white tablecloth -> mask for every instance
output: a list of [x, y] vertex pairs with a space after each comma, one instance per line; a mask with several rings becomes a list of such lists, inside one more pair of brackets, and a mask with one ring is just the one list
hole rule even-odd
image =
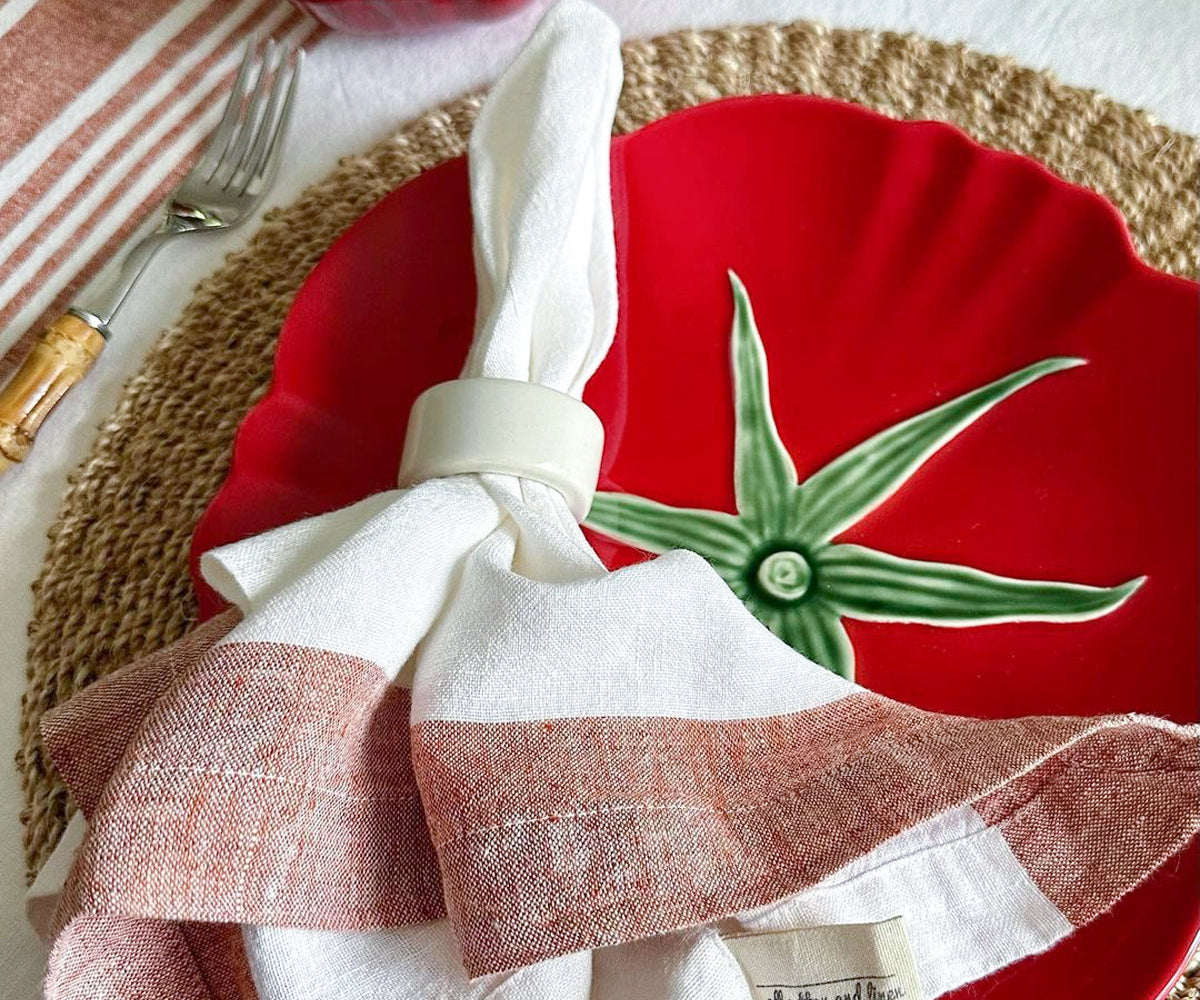
[[[947, 41], [965, 40], [984, 50], [1013, 56], [1026, 65], [1051, 68], [1065, 82], [1099, 89], [1124, 102], [1146, 108], [1172, 127], [1200, 133], [1200, 4], [1174, 0], [823, 0], [596, 0], [613, 13], [628, 38], [681, 28], [810, 18], [838, 26], [909, 30]], [[58, 507], [68, 473], [88, 453], [96, 423], [113, 408], [125, 381], [135, 372], [156, 335], [174, 319], [193, 286], [254, 231], [254, 222], [218, 238], [184, 242], [167, 250], [155, 265], [154, 280], [139, 287], [123, 314], [116, 335], [95, 372], [53, 416], [26, 466], [0, 479], [0, 587], [0, 761], [12, 761], [17, 745], [19, 702], [24, 683], [25, 630], [33, 605], [29, 587], [40, 569], [48, 527]], [[341, 155], [365, 149], [426, 108], [490, 81], [526, 36], [543, 5], [537, 4], [506, 21], [411, 39], [328, 36], [313, 48], [300, 93], [289, 150], [268, 202], [290, 203], [306, 185], [327, 174]], [[23, 916], [24, 883], [19, 814], [22, 798], [15, 768], [4, 763], [0, 777], [0, 997], [26, 1000], [38, 994], [44, 954]], [[20, 329], [0, 333], [0, 353], [19, 336]]]

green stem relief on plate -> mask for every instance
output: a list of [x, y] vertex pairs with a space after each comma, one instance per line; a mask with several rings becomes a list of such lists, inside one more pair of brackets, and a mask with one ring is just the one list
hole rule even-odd
[[634, 495], [599, 492], [585, 524], [615, 539], [655, 553], [683, 547], [703, 556], [763, 623], [796, 650], [842, 676], [853, 677], [854, 654], [842, 617], [960, 627], [1015, 621], [1079, 621], [1102, 616], [1123, 604], [1145, 580], [1144, 576], [1113, 587], [1004, 577], [966, 566], [909, 559], [856, 545], [832, 544], [830, 540], [885, 502], [940, 448], [1005, 399], [1046, 376], [1086, 363], [1081, 358], [1057, 357], [1042, 360], [889, 427], [839, 456], [799, 484], [792, 458], [778, 434], [770, 402], [767, 359], [745, 287], [731, 271], [734, 309], [731, 349], [735, 410], [734, 492], [738, 514], [670, 506]]

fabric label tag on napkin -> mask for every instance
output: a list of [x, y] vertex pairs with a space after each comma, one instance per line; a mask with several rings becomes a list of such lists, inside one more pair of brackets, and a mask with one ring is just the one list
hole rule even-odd
[[737, 959], [757, 1000], [923, 1000], [901, 916], [879, 923], [824, 926], [722, 936], [725, 944]]

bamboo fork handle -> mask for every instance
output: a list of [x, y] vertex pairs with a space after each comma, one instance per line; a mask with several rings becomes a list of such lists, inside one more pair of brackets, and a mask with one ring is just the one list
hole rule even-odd
[[44, 330], [23, 362], [0, 392], [0, 474], [25, 458], [42, 423], [68, 390], [86, 375], [103, 349], [105, 340], [99, 331], [75, 315], [65, 313]]

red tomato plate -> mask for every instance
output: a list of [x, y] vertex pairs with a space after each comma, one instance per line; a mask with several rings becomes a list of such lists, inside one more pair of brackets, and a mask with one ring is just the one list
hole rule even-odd
[[[967, 627], [845, 619], [861, 684], [924, 709], [986, 717], [1138, 711], [1191, 722], [1200, 714], [1197, 669], [1198, 486], [1197, 287], [1140, 263], [1117, 213], [1100, 196], [1062, 182], [1030, 160], [989, 150], [942, 123], [899, 123], [847, 104], [780, 95], [725, 101], [676, 114], [612, 145], [621, 313], [615, 345], [584, 395], [607, 427], [600, 489], [642, 495], [671, 505], [732, 511], [733, 407], [728, 351], [733, 305], [727, 271], [735, 270], [750, 293], [767, 359], [774, 421], [801, 479], [888, 427], [1043, 359], [1069, 356], [1086, 362], [1022, 388], [945, 443], [891, 496], [836, 538], [906, 558], [967, 566], [1004, 576], [1108, 586], [1146, 577], [1120, 607], [1083, 621], [1007, 621]], [[272, 388], [238, 430], [231, 473], [197, 528], [192, 555], [280, 524], [342, 506], [394, 485], [410, 404], [423, 388], [458, 375], [472, 332], [475, 295], [466, 166], [461, 159], [432, 170], [392, 193], [345, 233], [307, 278], [282, 329]], [[1157, 998], [1168, 990], [1196, 939], [1200, 851], [1193, 844], [1104, 916], [1056, 947], [957, 992], [956, 997]], [[613, 568], [646, 554], [591, 533], [596, 551]], [[220, 603], [195, 575], [204, 615]]]

